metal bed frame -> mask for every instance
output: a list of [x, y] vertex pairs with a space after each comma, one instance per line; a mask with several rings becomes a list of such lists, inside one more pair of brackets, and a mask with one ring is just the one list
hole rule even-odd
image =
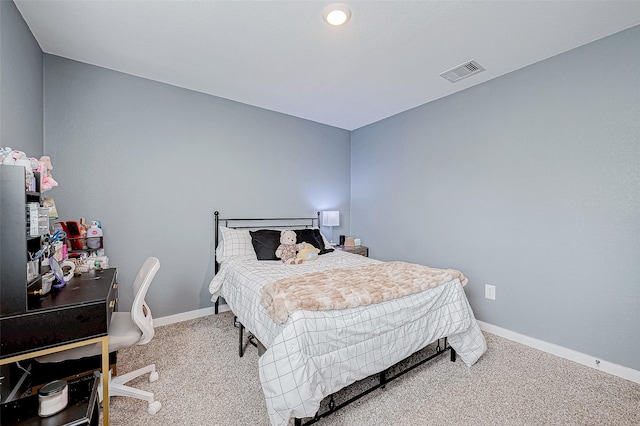
[[[214, 275], [218, 273], [220, 264], [217, 261], [215, 251], [219, 242], [219, 226], [222, 224], [227, 227], [238, 229], [262, 229], [266, 227], [271, 227], [279, 229], [294, 228], [313, 228], [315, 224], [319, 229], [320, 221], [320, 212], [318, 211], [316, 217], [280, 218], [221, 218], [218, 211], [214, 211]], [[215, 314], [218, 314], [219, 304], [219, 297], [215, 303]], [[244, 225], [238, 225], [230, 226], [233, 222], [244, 223]]]
[[[341, 390], [324, 398], [328, 401], [327, 407], [322, 413], [318, 412], [315, 416], [306, 420], [299, 418], [294, 419], [295, 426], [305, 426], [313, 424], [378, 389], [383, 388], [390, 382], [398, 378], [429, 361], [449, 351], [451, 363], [456, 361], [456, 352], [448, 343], [446, 337], [436, 341], [435, 351], [418, 361], [411, 364], [407, 367], [400, 369], [400, 365], [404, 363], [416, 354], [428, 351], [431, 344], [401, 361], [379, 373], [374, 374], [368, 378], [377, 377], [377, 383], [343, 402], [336, 405], [335, 397]], [[218, 211], [214, 211], [214, 243], [214, 271], [217, 275], [220, 266], [215, 257], [215, 251], [219, 242], [219, 228], [220, 224], [237, 229], [259, 229], [270, 227], [281, 229], [292, 228], [312, 228], [320, 225], [320, 211], [316, 217], [280, 218], [221, 218]], [[245, 348], [243, 334], [245, 328], [235, 315], [234, 318], [234, 327], [239, 328], [239, 357], [243, 357]], [[247, 329], [247, 343], [256, 347], [260, 357], [266, 350], [265, 346]], [[215, 303], [215, 315], [219, 310], [219, 297]], [[231, 225], [235, 222], [245, 225]], [[347, 389], [358, 382], [357, 382], [342, 389]]]

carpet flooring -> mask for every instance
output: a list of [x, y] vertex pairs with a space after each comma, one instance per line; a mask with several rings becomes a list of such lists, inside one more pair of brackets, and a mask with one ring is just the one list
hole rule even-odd
[[[485, 332], [488, 345], [487, 353], [472, 367], [467, 367], [460, 361], [450, 363], [448, 353], [421, 366], [319, 422], [318, 426], [361, 425], [581, 425], [640, 425], [640, 385], [525, 346]], [[257, 350], [250, 345], [242, 359], [238, 357], [238, 329], [233, 327], [233, 314], [224, 313], [156, 328], [156, 335], [149, 344], [121, 351], [118, 355], [118, 372], [122, 374], [154, 362], [161, 378], [152, 384], [144, 377], [131, 382], [133, 386], [152, 391], [163, 406], [156, 415], [148, 415], [146, 402], [126, 397], [111, 397], [110, 422], [112, 426], [152, 425], [270, 425], [257, 372], [258, 359]]]

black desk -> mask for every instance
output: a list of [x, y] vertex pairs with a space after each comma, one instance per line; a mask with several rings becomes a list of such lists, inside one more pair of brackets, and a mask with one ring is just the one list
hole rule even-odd
[[[85, 345], [100, 343], [102, 347], [102, 371], [108, 372], [108, 328], [112, 313], [116, 307], [117, 297], [116, 268], [91, 271], [71, 279], [63, 289], [52, 289], [50, 293], [41, 298], [30, 301], [27, 312], [0, 317], [0, 365], [11, 363]], [[103, 415], [104, 425], [108, 425], [108, 374], [103, 374]]]

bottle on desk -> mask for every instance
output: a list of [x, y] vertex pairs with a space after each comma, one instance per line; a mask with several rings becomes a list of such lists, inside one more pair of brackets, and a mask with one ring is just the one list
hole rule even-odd
[[86, 241], [87, 236], [87, 232], [88, 228], [86, 223], [85, 218], [80, 218], [80, 236], [82, 244], [82, 249], [87, 249], [87, 239]]
[[87, 244], [89, 249], [98, 249], [102, 247], [102, 243], [101, 239], [103, 235], [102, 229], [98, 227], [98, 223], [96, 221], [92, 221], [91, 226], [87, 231]]

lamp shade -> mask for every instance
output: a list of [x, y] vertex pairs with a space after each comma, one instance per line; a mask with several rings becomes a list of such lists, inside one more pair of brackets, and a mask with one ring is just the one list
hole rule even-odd
[[331, 227], [334, 226], [339, 226], [339, 211], [323, 211], [322, 220], [322, 225]]

